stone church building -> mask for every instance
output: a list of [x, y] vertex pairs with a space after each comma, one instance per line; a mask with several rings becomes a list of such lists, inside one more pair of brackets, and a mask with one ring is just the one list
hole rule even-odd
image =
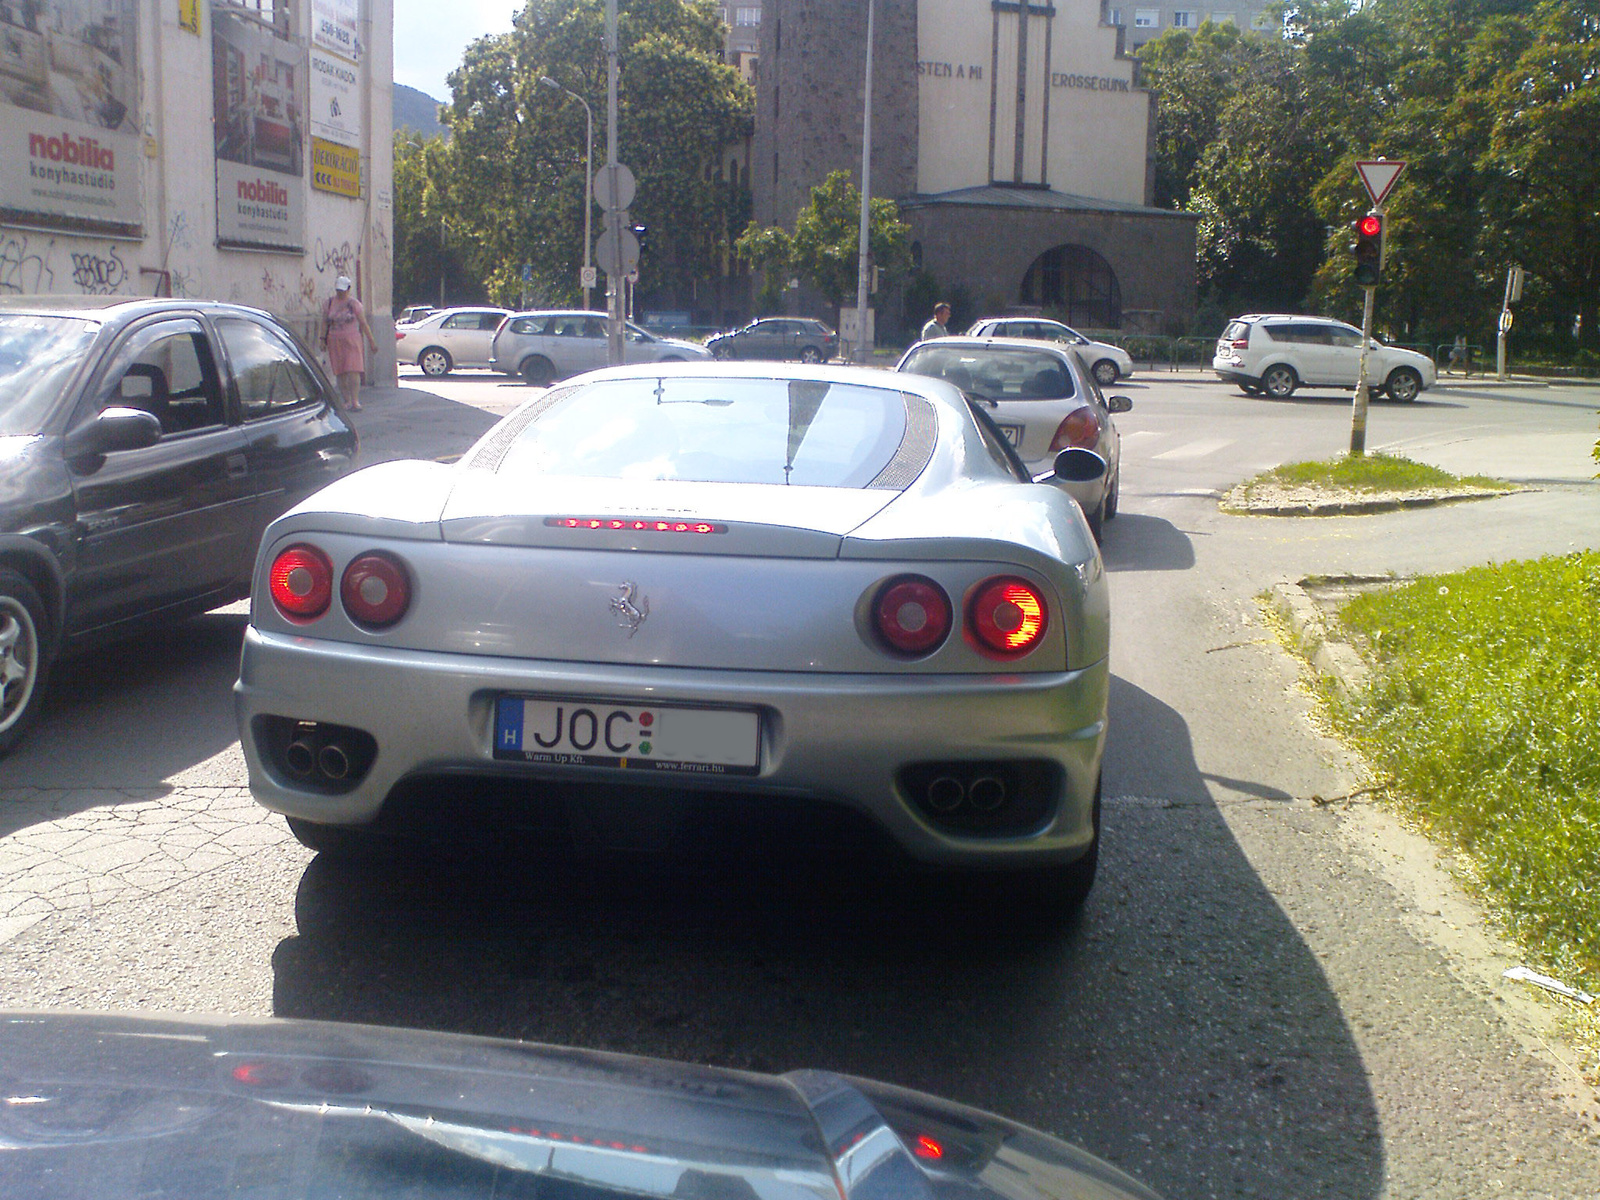
[[[1155, 99], [1135, 84], [1135, 61], [1120, 54], [1122, 31], [1105, 23], [1097, 0], [876, 0], [871, 193], [895, 199], [912, 230], [914, 261], [944, 289], [964, 288], [984, 315], [1013, 310], [1047, 310], [1078, 326], [1134, 332], [1184, 332], [1195, 310], [1195, 215], [1152, 207]], [[762, 10], [756, 129], [749, 168], [756, 220], [790, 226], [813, 186], [835, 169], [860, 175], [867, 6], [859, 0], [765, 0]]]

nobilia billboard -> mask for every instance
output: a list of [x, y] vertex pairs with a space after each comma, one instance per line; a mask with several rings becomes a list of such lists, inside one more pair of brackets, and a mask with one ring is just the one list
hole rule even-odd
[[10, 0], [0, 4], [0, 212], [14, 219], [36, 219], [61, 228], [136, 236], [142, 232], [143, 207], [139, 127], [138, 0]]
[[289, 37], [287, 7], [278, 7], [276, 20], [219, 0], [212, 5], [213, 98], [217, 195], [217, 236], [218, 244], [299, 251], [304, 243], [306, 51]]

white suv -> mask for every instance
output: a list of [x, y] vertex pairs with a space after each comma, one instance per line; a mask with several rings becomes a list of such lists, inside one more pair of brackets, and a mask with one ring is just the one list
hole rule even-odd
[[[1252, 314], [1236, 318], [1227, 325], [1216, 345], [1212, 368], [1224, 382], [1234, 383], [1249, 395], [1264, 394], [1275, 399], [1287, 398], [1299, 387], [1334, 387], [1354, 389], [1358, 378], [1361, 332], [1348, 324], [1321, 317]], [[1368, 378], [1374, 392], [1383, 391], [1396, 401], [1410, 401], [1436, 381], [1436, 366], [1428, 355], [1385, 345], [1374, 339], [1368, 353]]]

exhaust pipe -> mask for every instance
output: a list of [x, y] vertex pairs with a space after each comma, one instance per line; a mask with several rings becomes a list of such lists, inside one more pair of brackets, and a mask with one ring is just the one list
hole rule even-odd
[[953, 776], [946, 775], [934, 778], [928, 785], [926, 795], [929, 806], [937, 811], [950, 812], [960, 806], [966, 795], [966, 789], [962, 783]]
[[974, 809], [984, 812], [991, 812], [997, 809], [1006, 801], [1006, 787], [1002, 780], [994, 776], [980, 776], [972, 782], [966, 793]]
[[322, 747], [317, 757], [317, 764], [321, 774], [330, 779], [337, 781], [345, 779], [350, 771], [350, 759], [344, 748], [336, 742], [330, 742]]
[[316, 764], [317, 755], [310, 743], [302, 738], [289, 743], [284, 752], [284, 763], [293, 774], [302, 778], [310, 776]]

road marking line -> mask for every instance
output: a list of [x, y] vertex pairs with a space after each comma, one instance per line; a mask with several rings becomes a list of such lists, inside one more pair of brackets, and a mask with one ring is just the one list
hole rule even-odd
[[1202, 457], [1211, 454], [1234, 444], [1235, 439], [1203, 439], [1151, 456], [1155, 459], [1185, 459]]

